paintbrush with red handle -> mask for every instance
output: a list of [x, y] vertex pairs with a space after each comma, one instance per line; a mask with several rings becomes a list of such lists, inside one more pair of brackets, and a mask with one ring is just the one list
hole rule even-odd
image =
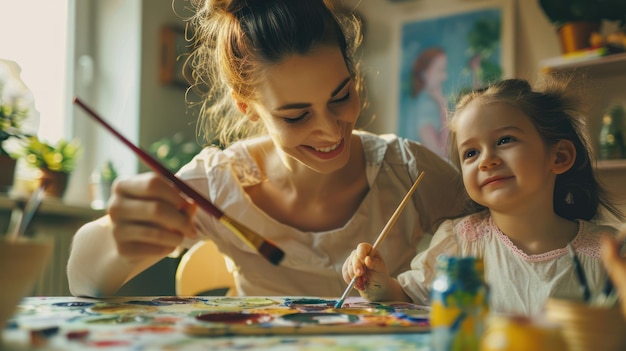
[[224, 225], [259, 253], [272, 264], [277, 265], [281, 262], [284, 257], [284, 252], [274, 244], [250, 229], [226, 215], [203, 196], [177, 177], [146, 152], [131, 142], [103, 119], [89, 107], [82, 102], [79, 98], [75, 97], [74, 102], [127, 146], [148, 166], [156, 172], [170, 181], [184, 194], [196, 202], [198, 206], [216, 218]]

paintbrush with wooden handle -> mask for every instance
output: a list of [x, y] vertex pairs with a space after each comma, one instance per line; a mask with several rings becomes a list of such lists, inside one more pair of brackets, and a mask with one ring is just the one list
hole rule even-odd
[[[370, 252], [370, 255], [374, 253], [386, 237], [395, 223], [417, 187], [421, 181], [425, 171], [421, 171], [419, 175], [416, 180], [390, 218], [374, 243]], [[341, 308], [347, 296], [355, 285], [358, 276], [354, 276], [341, 297], [335, 305], [334, 308]]]
[[284, 252], [274, 244], [252, 230], [240, 223], [229, 217], [216, 207], [207, 199], [176, 176], [146, 152], [131, 142], [103, 119], [89, 107], [82, 102], [79, 98], [75, 97], [73, 101], [127, 146], [148, 166], [175, 185], [181, 192], [196, 202], [199, 207], [215, 217], [225, 226], [250, 246], [257, 251], [272, 264], [277, 265], [281, 262], [284, 257]]

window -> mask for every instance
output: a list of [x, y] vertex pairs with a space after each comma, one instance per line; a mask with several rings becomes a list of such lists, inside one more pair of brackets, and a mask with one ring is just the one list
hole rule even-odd
[[[2, 38], [0, 48], [0, 58], [15, 61], [22, 69], [21, 78], [32, 92], [35, 98], [36, 107], [39, 113], [39, 121], [29, 121], [35, 125], [38, 123], [39, 136], [43, 139], [54, 141], [67, 135], [66, 126], [68, 85], [69, 79], [67, 67], [67, 60], [69, 52], [68, 33], [69, 0], [32, 0], [30, 1], [5, 1], [0, 4], [0, 11], [3, 15], [0, 21], [0, 31]], [[36, 29], [24, 27], [37, 23]]]
[[130, 140], [145, 148], [155, 141], [183, 130], [190, 141], [194, 137], [195, 117], [186, 113], [184, 89], [160, 85], [158, 81], [159, 43], [159, 29], [165, 25], [175, 24], [184, 25], [172, 9], [172, 0], [152, 0], [148, 2], [139, 0], [11, 0], [0, 2], [0, 11], [3, 15], [0, 24], [0, 57], [14, 61], [21, 66], [23, 80], [33, 93], [37, 109], [40, 115], [38, 133], [41, 138], [53, 142], [61, 138], [80, 140], [84, 152], [71, 175], [68, 189], [63, 199], [67, 203], [89, 205], [91, 201], [89, 179], [93, 171], [99, 169], [108, 161], [112, 161], [120, 175], [136, 174], [140, 170], [138, 158], [127, 148], [72, 103], [73, 96], [78, 96]]
[[[121, 174], [131, 174], [137, 172], [137, 161], [134, 155], [91, 121], [80, 114], [71, 99], [75, 94], [96, 109], [132, 141], [136, 141], [138, 128], [138, 101], [140, 58], [141, 0], [54, 0], [39, 0], [21, 1], [15, 0], [0, 2], [0, 13], [5, 14], [0, 22], [1, 43], [0, 48], [0, 58], [15, 61], [21, 68], [21, 78], [33, 93], [39, 117], [39, 121], [31, 121], [29, 131], [36, 132], [40, 138], [53, 142], [61, 138], [80, 140], [83, 153], [70, 178], [70, 184], [63, 200], [68, 203], [87, 205], [91, 202], [89, 179], [92, 172], [111, 159], [118, 165]], [[33, 178], [33, 171], [22, 165], [18, 166], [18, 177]], [[24, 27], [35, 23], [37, 29]]]

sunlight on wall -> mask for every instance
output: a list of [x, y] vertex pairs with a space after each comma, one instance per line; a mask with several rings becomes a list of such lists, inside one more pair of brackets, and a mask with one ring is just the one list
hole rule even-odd
[[66, 61], [68, 53], [67, 46], [68, 16], [69, 0], [32, 0], [28, 1], [0, 1], [0, 11], [3, 15], [0, 21], [0, 58], [15, 61], [21, 68], [21, 78], [34, 95], [36, 108], [39, 113], [39, 136], [44, 139], [55, 141], [67, 135], [67, 97], [68, 93]]

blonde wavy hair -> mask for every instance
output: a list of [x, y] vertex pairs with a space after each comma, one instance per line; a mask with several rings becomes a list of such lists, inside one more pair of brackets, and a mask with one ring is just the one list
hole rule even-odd
[[250, 123], [236, 107], [233, 94], [246, 101], [255, 101], [256, 92], [255, 88], [264, 78], [265, 69], [293, 54], [307, 54], [315, 45], [337, 45], [341, 50], [349, 72], [356, 83], [359, 93], [363, 90], [362, 77], [355, 62], [355, 54], [362, 40], [360, 19], [350, 11], [337, 9], [330, 0], [189, 0], [195, 13], [187, 19], [187, 37], [193, 44], [193, 50], [185, 62], [185, 70], [192, 72], [189, 78], [191, 85], [190, 90], [199, 96], [198, 101], [190, 101], [188, 93], [188, 102], [193, 105], [199, 105], [198, 134], [203, 136], [207, 142], [224, 147], [239, 139], [265, 133], [263, 123]]

